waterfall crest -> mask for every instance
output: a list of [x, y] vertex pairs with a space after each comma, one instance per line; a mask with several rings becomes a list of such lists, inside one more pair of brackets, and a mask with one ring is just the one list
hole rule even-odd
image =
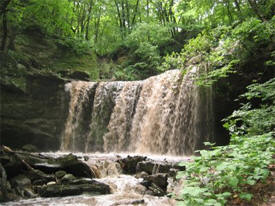
[[62, 138], [61, 150], [93, 152], [132, 152], [176, 155], [189, 154], [202, 147], [204, 141], [210, 141], [213, 136], [213, 125], [212, 88], [202, 88], [195, 85], [194, 80], [198, 72], [195, 66], [184, 75], [178, 70], [171, 70], [157, 76], [154, 76], [142, 81], [135, 81], [99, 82], [101, 83], [76, 81], [66, 84], [65, 89], [70, 93], [70, 99], [68, 116]]

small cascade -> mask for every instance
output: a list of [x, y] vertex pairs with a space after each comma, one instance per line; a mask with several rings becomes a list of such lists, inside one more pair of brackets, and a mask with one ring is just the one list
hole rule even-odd
[[70, 99], [68, 115], [65, 125], [65, 128], [62, 135], [61, 148], [62, 151], [78, 151], [84, 149], [82, 145], [84, 145], [86, 141], [86, 137], [85, 139], [87, 129], [87, 125], [85, 124], [87, 120], [87, 111], [93, 102], [93, 98], [95, 90], [97, 83], [91, 82], [78, 81], [74, 81], [65, 85], [65, 91], [69, 93], [69, 97]]
[[213, 121], [212, 92], [211, 88], [202, 88], [195, 85], [195, 77], [199, 74], [198, 68], [194, 67], [184, 75], [178, 70], [174, 70], [168, 71], [160, 75], [152, 77], [142, 81], [122, 82], [124, 81], [92, 83], [94, 82], [73, 82], [66, 85], [66, 89], [70, 92], [70, 101], [68, 118], [66, 123], [61, 146], [62, 150], [75, 150], [89, 152], [128, 152], [147, 153], [176, 155], [189, 154], [202, 147], [204, 141], [210, 141], [213, 136]]

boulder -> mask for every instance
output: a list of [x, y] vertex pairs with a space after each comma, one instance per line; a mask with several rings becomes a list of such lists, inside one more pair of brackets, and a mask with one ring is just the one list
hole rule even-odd
[[167, 174], [159, 173], [158, 174], [145, 176], [143, 179], [144, 179], [142, 183], [141, 184], [145, 186], [150, 186], [154, 184], [164, 191], [166, 192], [167, 191], [168, 181], [168, 176]]
[[175, 174], [174, 171], [175, 170], [185, 170], [185, 166], [179, 166], [178, 163], [172, 163], [164, 161], [160, 161], [146, 160], [147, 161], [142, 161], [137, 163], [136, 171], [138, 172], [142, 172], [143, 171], [149, 174], [163, 173], [172, 174], [170, 175]]
[[59, 179], [60, 179], [66, 175], [66, 172], [64, 170], [60, 170], [56, 172], [55, 171], [55, 176]]
[[74, 175], [70, 174], [66, 174], [63, 178], [62, 176], [61, 182], [62, 180], [62, 183], [73, 182], [71, 181], [76, 180], [76, 177]]
[[73, 155], [74, 154], [70, 154], [56, 159], [56, 162], [61, 165], [60, 166], [63, 170], [76, 176], [77, 177], [82, 177], [93, 178], [97, 176], [92, 172], [92, 171], [88, 165], [83, 162], [79, 160], [78, 160], [77, 156]]
[[163, 196], [167, 194], [168, 179], [168, 175], [167, 174], [163, 174], [159, 173], [158, 174], [145, 176], [142, 182], [141, 181], [141, 185], [145, 186], [147, 189], [146, 194], [150, 195], [159, 196]]
[[20, 174], [20, 175], [13, 177], [10, 181], [13, 187], [14, 186], [19, 186], [23, 187], [25, 186], [29, 186], [31, 185], [31, 181], [27, 176]]
[[128, 174], [135, 174], [137, 171], [137, 167], [138, 163], [146, 160], [148, 158], [144, 156], [128, 156], [125, 158], [119, 159], [116, 161], [120, 164], [123, 171], [123, 173]]
[[62, 70], [57, 72], [64, 78], [72, 79], [76, 80], [89, 81], [90, 79], [89, 74], [84, 71], [74, 71], [66, 70]]
[[90, 193], [94, 195], [106, 194], [110, 194], [110, 187], [107, 185], [103, 183], [94, 180], [88, 179], [83, 179], [79, 180], [72, 180], [68, 182], [66, 183], [68, 184], [59, 184], [45, 185], [41, 187], [37, 187], [38, 194], [42, 197], [59, 197], [66, 196], [79, 195], [85, 193]]
[[66, 173], [70, 173], [75, 176], [78, 177], [83, 177], [92, 178], [96, 177], [96, 176], [87, 164], [86, 164], [80, 160], [78, 160], [77, 156], [73, 155], [74, 154], [70, 154], [58, 158], [56, 159], [48, 159], [48, 161], [41, 162], [33, 164], [33, 167], [47, 173], [54, 173], [60, 170], [64, 170]]
[[23, 146], [22, 149], [23, 151], [30, 152], [38, 152], [38, 151], [37, 147], [31, 144], [27, 144]]
[[90, 75], [83, 71], [75, 71], [73, 72], [67, 76], [72, 79], [79, 80], [89, 81], [90, 77], [88, 76]]

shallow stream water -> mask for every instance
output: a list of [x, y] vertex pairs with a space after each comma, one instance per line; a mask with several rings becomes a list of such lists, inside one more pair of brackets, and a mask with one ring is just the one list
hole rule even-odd
[[[86, 162], [94, 171], [96, 167], [99, 178], [95, 179], [99, 181], [108, 184], [111, 188], [111, 194], [107, 195], [98, 195], [94, 196], [87, 194], [76, 196], [49, 198], [38, 198], [8, 202], [2, 205], [9, 206], [26, 206], [30, 205], [53, 206], [65, 205], [68, 206], [125, 206], [129, 205], [140, 206], [171, 206], [176, 205], [176, 201], [173, 199], [166, 196], [158, 197], [146, 194], [146, 188], [140, 184], [142, 180], [138, 175], [128, 175], [122, 174], [122, 169], [116, 161], [119, 158], [124, 158], [128, 156], [140, 155], [141, 154], [131, 154], [113, 153], [107, 154], [99, 153], [95, 154], [87, 153], [74, 153], [78, 158]], [[176, 162], [189, 161], [189, 157], [166, 156], [148, 155], [142, 155], [154, 160], [159, 161]], [[169, 178], [168, 192], [177, 193], [180, 189], [180, 184], [171, 178]], [[55, 153], [41, 153], [46, 156], [58, 157], [69, 153], [57, 152]]]

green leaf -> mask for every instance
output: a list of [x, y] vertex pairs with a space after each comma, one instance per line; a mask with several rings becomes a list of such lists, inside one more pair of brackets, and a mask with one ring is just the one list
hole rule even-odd
[[255, 185], [256, 181], [251, 179], [249, 180], [247, 180], [246, 183], [250, 185]]
[[221, 194], [225, 197], [226, 197], [226, 198], [231, 196], [232, 194], [229, 192], [225, 192]]
[[228, 180], [229, 185], [234, 188], [236, 188], [239, 182], [239, 179], [236, 177], [229, 177]]
[[249, 193], [241, 193], [239, 196], [240, 198], [245, 200], [250, 201], [252, 199], [253, 195]]

